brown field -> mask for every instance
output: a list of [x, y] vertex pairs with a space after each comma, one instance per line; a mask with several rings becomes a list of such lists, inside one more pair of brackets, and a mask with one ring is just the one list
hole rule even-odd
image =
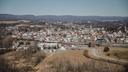
[[14, 52], [9, 52], [0, 56], [0, 65], [1, 63], [0, 68], [0, 72], [36, 72], [36, 69], [33, 68], [42, 61], [45, 57], [46, 56], [45, 53], [41, 52], [33, 53], [29, 52], [29, 53], [26, 51], [18, 51], [20, 52], [16, 51], [12, 51]]
[[128, 61], [128, 48], [122, 48], [116, 47], [118, 48], [110, 48], [110, 51], [104, 54], [107, 56], [107, 54], [110, 58], [111, 57], [118, 59], [123, 59]]
[[119, 65], [106, 62], [96, 60], [90, 59], [87, 57], [83, 55], [83, 51], [76, 50], [74, 51], [75, 50], [71, 50], [69, 51], [65, 51], [60, 53], [54, 54], [51, 56], [46, 57], [43, 62], [39, 64], [36, 68], [39, 69], [38, 72], [125, 72], [124, 69], [124, 67]]
[[[15, 52], [16, 51], [10, 52], [9, 52], [0, 56], [0, 70], [1, 70], [0, 72], [11, 72], [9, 71], [14, 72], [127, 72], [127, 71], [123, 66], [116, 64], [106, 62], [102, 61], [100, 61], [88, 58], [88, 55], [85, 55], [88, 53], [82, 53], [85, 51], [81, 50], [70, 50], [68, 51], [64, 51], [51, 54], [48, 55], [42, 52], [38, 52], [34, 53], [25, 51]], [[86, 50], [85, 52], [87, 52]]]

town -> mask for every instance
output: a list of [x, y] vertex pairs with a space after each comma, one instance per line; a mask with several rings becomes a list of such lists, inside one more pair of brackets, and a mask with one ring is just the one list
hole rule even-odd
[[[93, 27], [93, 25], [89, 25], [88, 27], [85, 25], [69, 23], [57, 22], [52, 23], [44, 22], [40, 22], [36, 24], [33, 24], [32, 22], [25, 20], [18, 20], [20, 21], [15, 21], [12, 23], [10, 22], [12, 24], [6, 24], [2, 26], [2, 24], [1, 25], [1, 39], [3, 36], [3, 38], [7, 36], [5, 35], [10, 35], [11, 38], [13, 38], [13, 42], [10, 43], [12, 43], [10, 47], [17, 50], [23, 50], [29, 48], [30, 46], [34, 46], [36, 48], [40, 48], [38, 49], [43, 50], [47, 52], [54, 52], [57, 50], [75, 49], [79, 49], [83, 47], [88, 47], [103, 46], [101, 45], [108, 46], [113, 46], [116, 44], [121, 44], [127, 47], [128, 41], [128, 31], [126, 26], [123, 27], [124, 30], [112, 31], [106, 31], [108, 30], [104, 27]], [[1, 49], [2, 47], [4, 48], [8, 46], [1, 43], [0, 45]], [[5, 23], [9, 22], [10, 21], [1, 21], [1, 23]], [[16, 22], [18, 23], [15, 23]]]
[[[12, 20], [10, 19], [0, 20], [0, 65], [1, 63], [0, 70], [3, 72], [9, 71], [14, 72], [49, 72], [49, 70], [52, 72], [69, 72], [70, 68], [74, 69], [70, 72], [82, 72], [87, 70], [91, 72], [127, 72], [128, 68], [128, 56], [127, 58], [128, 52], [128, 29], [127, 20], [122, 20], [124, 21], [118, 20], [96, 20], [74, 21], [76, 20], [70, 21], [57, 20], [53, 21], [48, 19], [46, 20], [40, 20], [16, 19]], [[51, 65], [55, 70], [59, 70], [57, 71], [52, 70]], [[79, 63], [76, 66], [75, 63]], [[65, 67], [64, 71], [63, 70]]]
[[128, 0], [0, 0], [0, 72], [128, 72]]

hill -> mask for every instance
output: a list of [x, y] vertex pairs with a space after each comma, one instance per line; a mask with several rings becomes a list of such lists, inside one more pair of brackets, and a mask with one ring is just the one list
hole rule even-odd
[[32, 20], [36, 21], [34, 20], [39, 21], [43, 21], [54, 22], [58, 21], [65, 22], [77, 22], [75, 21], [79, 22], [92, 21], [128, 21], [128, 17], [113, 16], [80, 16], [66, 15], [59, 16], [53, 15], [41, 15], [37, 16], [33, 15], [19, 15], [5, 14], [0, 14], [0, 20]]

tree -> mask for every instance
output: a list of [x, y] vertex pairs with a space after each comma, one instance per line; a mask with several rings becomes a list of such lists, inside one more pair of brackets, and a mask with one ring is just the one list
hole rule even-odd
[[4, 48], [8, 48], [12, 46], [14, 44], [12, 44], [15, 39], [10, 36], [5, 37], [2, 41], [2, 47]]

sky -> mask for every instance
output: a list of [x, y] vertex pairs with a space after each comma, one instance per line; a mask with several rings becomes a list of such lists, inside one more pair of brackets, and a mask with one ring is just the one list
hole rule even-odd
[[0, 0], [0, 14], [8, 14], [21, 15], [25, 15], [27, 14], [32, 15], [30, 14], [35, 15], [69, 15], [86, 16], [128, 16], [128, 0]]

